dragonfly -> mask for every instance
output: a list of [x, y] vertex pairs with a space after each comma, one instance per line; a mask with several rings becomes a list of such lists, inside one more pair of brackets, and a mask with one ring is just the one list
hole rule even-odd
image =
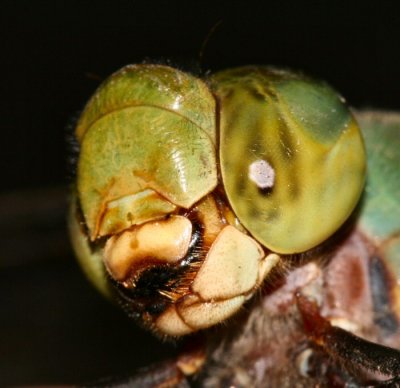
[[342, 97], [326, 83], [289, 70], [263, 66], [247, 66], [226, 70], [201, 78], [168, 66], [149, 64], [128, 65], [105, 80], [88, 102], [76, 126], [75, 134], [79, 148], [76, 178], [70, 201], [69, 224], [71, 239], [77, 258], [88, 278], [101, 293], [121, 306], [128, 316], [163, 340], [179, 341], [183, 336], [190, 345], [179, 357], [150, 367], [124, 380], [115, 379], [108, 383], [144, 386], [280, 386], [395, 386], [400, 384], [399, 274], [400, 242], [400, 188], [400, 115], [375, 112], [352, 112]]

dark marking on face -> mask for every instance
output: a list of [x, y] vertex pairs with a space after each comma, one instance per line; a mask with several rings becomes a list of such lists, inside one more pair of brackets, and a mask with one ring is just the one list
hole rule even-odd
[[264, 197], [267, 197], [272, 195], [274, 190], [274, 185], [273, 187], [263, 188], [259, 188], [257, 189], [259, 194]]
[[288, 187], [289, 197], [292, 201], [294, 201], [298, 199], [300, 195], [301, 190], [300, 189], [300, 185], [295, 183], [298, 181], [296, 180], [295, 182]]
[[277, 94], [273, 86], [268, 80], [264, 78], [263, 82], [260, 83], [263, 89], [265, 94], [275, 103], [279, 103], [279, 99]]
[[281, 217], [281, 212], [277, 209], [271, 209], [273, 210], [269, 211], [265, 218], [266, 222], [271, 222], [275, 221]]
[[280, 121], [279, 130], [279, 134], [280, 140], [279, 144], [281, 155], [283, 160], [288, 160], [293, 161], [291, 160], [295, 159], [296, 155], [294, 151], [294, 140], [293, 138], [286, 127], [287, 126], [281, 122], [283, 121]]
[[249, 205], [248, 210], [248, 215], [249, 219], [261, 219], [265, 222], [267, 223], [276, 221], [280, 216], [281, 218], [281, 213], [278, 209], [274, 209], [270, 210], [267, 212], [262, 212], [256, 207]]
[[200, 248], [203, 242], [203, 236], [204, 230], [203, 226], [196, 218], [192, 220], [192, 235], [187, 254], [180, 262], [180, 266], [183, 267], [191, 265], [192, 263], [201, 259], [200, 255], [201, 251]]
[[282, 159], [285, 164], [287, 164], [287, 171], [289, 175], [290, 186], [288, 188], [289, 198], [293, 201], [297, 200], [301, 193], [301, 187], [299, 178], [297, 173], [296, 168], [294, 168], [296, 161], [296, 154], [294, 151], [295, 147], [294, 146], [295, 140], [288, 129], [288, 125], [283, 121], [281, 120], [279, 130], [279, 136], [280, 138], [279, 147]]
[[122, 283], [111, 280], [116, 290], [123, 308], [130, 316], [139, 318], [143, 315], [157, 317], [169, 307], [174, 301], [172, 295], [178, 296], [190, 286], [184, 282], [193, 277], [189, 275], [198, 268], [198, 263], [202, 263], [204, 252], [202, 248], [203, 240], [203, 226], [192, 214], [187, 215], [191, 220], [193, 228], [191, 240], [188, 251], [185, 257], [177, 263], [169, 263], [161, 262], [147, 258], [145, 267], [132, 269], [132, 276]]
[[113, 282], [122, 301], [123, 308], [132, 316], [134, 312], [140, 314], [147, 313], [151, 315], [158, 315], [164, 311], [172, 303], [167, 296], [160, 294], [160, 289], [167, 289], [171, 284], [179, 273], [179, 268], [166, 264], [159, 264], [148, 268], [142, 271], [140, 274], [132, 287], [128, 287], [117, 282]]
[[235, 189], [238, 195], [240, 196], [244, 196], [246, 191], [247, 183], [245, 179], [242, 175], [238, 174], [237, 177], [235, 184]]
[[160, 301], [148, 306], [146, 312], [147, 312], [151, 315], [153, 315], [157, 316], [163, 312], [164, 312], [167, 307], [170, 304], [163, 300], [161, 301]]
[[247, 208], [247, 214], [249, 219], [258, 219], [260, 217], [260, 213], [258, 209], [252, 205], [250, 203]]
[[267, 102], [267, 99], [266, 95], [261, 92], [255, 87], [252, 87], [248, 88], [248, 93], [257, 101], [265, 103]]

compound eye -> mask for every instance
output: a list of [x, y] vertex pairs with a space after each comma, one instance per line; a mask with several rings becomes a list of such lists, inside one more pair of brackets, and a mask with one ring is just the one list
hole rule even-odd
[[364, 145], [358, 125], [340, 96], [327, 85], [290, 72], [260, 67], [246, 67], [224, 71], [215, 75], [211, 82], [220, 105], [220, 159], [223, 184], [230, 203], [240, 221], [255, 238], [265, 246], [278, 253], [293, 253], [305, 251], [321, 243], [336, 231], [348, 217], [356, 205], [364, 186], [366, 163]]

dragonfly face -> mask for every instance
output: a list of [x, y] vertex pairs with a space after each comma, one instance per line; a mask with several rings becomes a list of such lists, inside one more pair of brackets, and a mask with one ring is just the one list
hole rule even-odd
[[307, 251], [322, 243], [340, 227], [352, 212], [362, 192], [365, 176], [365, 149], [358, 126], [342, 99], [326, 84], [292, 72], [263, 67], [244, 67], [219, 72], [205, 81], [167, 66], [153, 65], [136, 65], [123, 68], [104, 82], [89, 101], [77, 125], [76, 134], [80, 147], [76, 186], [70, 217], [71, 235], [77, 255], [88, 275], [102, 292], [118, 300], [129, 314], [157, 333], [170, 336], [181, 336], [217, 324], [236, 313], [268, 277], [271, 271], [285, 265], [285, 256]]

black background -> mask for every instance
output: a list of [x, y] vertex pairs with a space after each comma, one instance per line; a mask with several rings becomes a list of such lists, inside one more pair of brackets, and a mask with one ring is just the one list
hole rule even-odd
[[[208, 2], [204, 1], [6, 1], [0, 3], [1, 52], [0, 157], [1, 173], [0, 186], [3, 236], [0, 241], [12, 253], [0, 255], [1, 285], [0, 346], [0, 384], [73, 383], [127, 370], [174, 351], [171, 345], [162, 345], [134, 327], [116, 310], [98, 297], [86, 283], [71, 258], [63, 225], [53, 244], [60, 244], [61, 258], [54, 259], [55, 247], [33, 261], [23, 259], [29, 256], [29, 233], [39, 233], [40, 225], [29, 224], [23, 210], [14, 221], [13, 232], [4, 232], [4, 224], [17, 202], [14, 198], [25, 197], [26, 190], [67, 185], [68, 171], [66, 138], [68, 127], [93, 91], [106, 76], [126, 64], [146, 61], [167, 62], [201, 73], [244, 64], [269, 64], [299, 69], [330, 82], [355, 108], [370, 107], [400, 111], [400, 12], [396, 1], [360, 2], [318, 1], [313, 2], [255, 1]], [[41, 192], [29, 191], [28, 198], [37, 197], [33, 207], [38, 207]], [[45, 239], [52, 234], [44, 227], [40, 236]], [[56, 207], [57, 225], [64, 209]], [[18, 265], [9, 262], [13, 251]], [[13, 233], [24, 235], [19, 239], [12, 240]]]

